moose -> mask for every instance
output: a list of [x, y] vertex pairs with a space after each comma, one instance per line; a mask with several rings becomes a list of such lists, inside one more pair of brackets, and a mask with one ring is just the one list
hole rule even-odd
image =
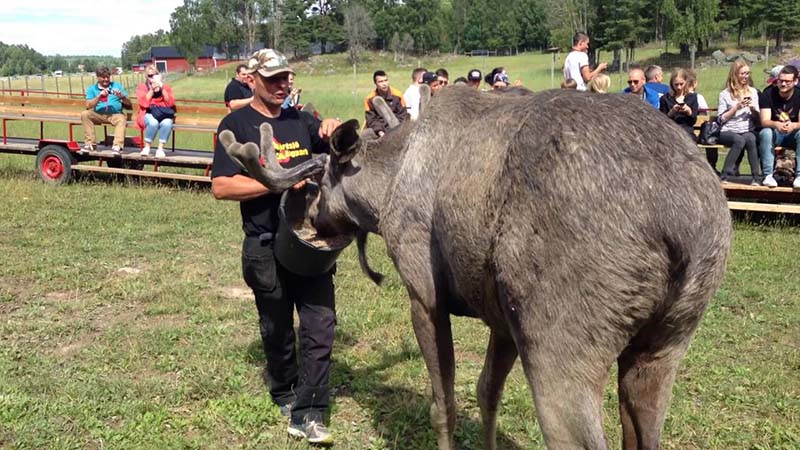
[[230, 153], [267, 183], [276, 178], [285, 187], [324, 168], [314, 222], [319, 232], [356, 234], [361, 267], [377, 283], [381, 276], [368, 267], [365, 246], [367, 233], [380, 234], [410, 296], [413, 328], [431, 380], [433, 399], [430, 412], [439, 450], [454, 450], [455, 407], [454, 392], [455, 365], [450, 314], [479, 317], [491, 330], [484, 364], [477, 386], [486, 449], [496, 449], [496, 416], [505, 380], [518, 356], [535, 402], [538, 421], [548, 450], [608, 449], [602, 426], [603, 393], [613, 362], [618, 363], [619, 404], [625, 450], [657, 449], [678, 368], [703, 315], [723, 277], [732, 237], [730, 214], [717, 178], [683, 130], [634, 96], [600, 95], [570, 91], [483, 93], [452, 86], [430, 100], [425, 92], [420, 119], [399, 124], [379, 139], [359, 135], [357, 120], [346, 121], [331, 135], [331, 154], [289, 174], [279, 167], [271, 147], [271, 129], [262, 125], [262, 151], [267, 168], [258, 165], [259, 149], [255, 145]]

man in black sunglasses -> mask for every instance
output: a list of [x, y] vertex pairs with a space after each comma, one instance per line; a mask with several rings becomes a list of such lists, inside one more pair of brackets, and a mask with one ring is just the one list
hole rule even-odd
[[623, 90], [624, 93], [628, 93], [640, 96], [640, 98], [648, 103], [655, 108], [658, 109], [659, 105], [659, 100], [658, 93], [649, 89], [645, 86], [646, 80], [644, 71], [641, 67], [635, 66], [629, 70], [628, 77], [628, 87]]

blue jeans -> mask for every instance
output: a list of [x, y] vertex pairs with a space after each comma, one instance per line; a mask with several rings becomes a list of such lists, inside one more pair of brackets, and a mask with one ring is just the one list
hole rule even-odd
[[[759, 132], [758, 147], [764, 176], [773, 175], [775, 155], [774, 150], [775, 146], [791, 147], [797, 149], [798, 140], [798, 129], [788, 134], [782, 133], [772, 128], [764, 128]], [[800, 175], [800, 152], [797, 152], [796, 159], [796, 167], [797, 175]]]
[[161, 141], [166, 143], [168, 140], [173, 127], [173, 119], [163, 119], [160, 123], [154, 118], [152, 114], [148, 113], [144, 116], [145, 128], [145, 135], [144, 139], [147, 144], [152, 143], [157, 133]]

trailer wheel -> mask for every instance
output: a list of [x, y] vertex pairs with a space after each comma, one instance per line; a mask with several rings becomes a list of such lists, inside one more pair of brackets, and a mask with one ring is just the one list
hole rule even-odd
[[36, 165], [37, 173], [42, 180], [49, 184], [58, 185], [68, 182], [72, 177], [72, 169], [73, 159], [69, 152], [63, 147], [56, 145], [48, 145], [39, 150], [36, 161]]

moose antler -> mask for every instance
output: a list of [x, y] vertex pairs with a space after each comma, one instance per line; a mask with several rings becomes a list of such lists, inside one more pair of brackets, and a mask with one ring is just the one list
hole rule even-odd
[[385, 102], [384, 98], [379, 96], [375, 96], [371, 101], [372, 105], [376, 111], [386, 123], [388, 127], [388, 129], [392, 129], [398, 126], [400, 122]]
[[419, 115], [421, 115], [427, 108], [429, 102], [431, 101], [432, 93], [429, 85], [424, 84], [419, 86], [420, 99], [419, 110]]
[[[273, 144], [273, 129], [268, 123], [262, 123], [259, 129], [261, 140], [260, 147], [251, 142], [243, 144], [239, 143], [231, 131], [225, 130], [219, 134], [219, 140], [226, 152], [237, 164], [248, 172], [250, 176], [268, 188], [271, 192], [278, 193], [291, 187], [300, 181], [323, 171], [327, 160], [324, 154], [289, 169], [283, 168], [277, 160]], [[264, 157], [265, 166], [261, 166], [260, 155]]]

